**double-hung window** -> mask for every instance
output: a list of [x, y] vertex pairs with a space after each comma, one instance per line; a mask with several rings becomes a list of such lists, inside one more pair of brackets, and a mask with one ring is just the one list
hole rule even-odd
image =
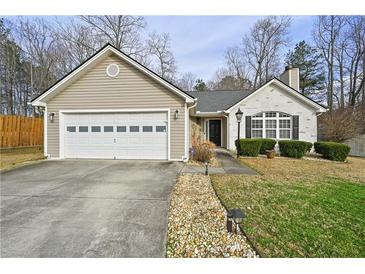
[[282, 139], [291, 139], [291, 132], [292, 126], [291, 115], [285, 113], [279, 112], [262, 112], [252, 116], [251, 129], [251, 134], [252, 138], [261, 138]]

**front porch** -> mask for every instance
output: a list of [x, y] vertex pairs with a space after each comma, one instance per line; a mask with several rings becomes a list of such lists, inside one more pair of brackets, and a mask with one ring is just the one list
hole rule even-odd
[[217, 147], [228, 148], [229, 146], [228, 142], [229, 138], [228, 123], [228, 117], [223, 115], [217, 115], [215, 112], [215, 115], [207, 116], [190, 116], [190, 126], [191, 130], [196, 124], [200, 129], [201, 133], [204, 139], [213, 142]]

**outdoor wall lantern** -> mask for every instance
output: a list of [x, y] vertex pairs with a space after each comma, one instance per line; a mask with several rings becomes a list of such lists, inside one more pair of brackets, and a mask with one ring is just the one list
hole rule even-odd
[[175, 110], [175, 119], [178, 119], [179, 110]]
[[52, 122], [54, 121], [54, 118], [55, 114], [56, 113], [53, 112], [49, 113], [49, 121]]
[[242, 120], [243, 112], [239, 109], [241, 108], [239, 108], [236, 113], [235, 113], [238, 125], [238, 130], [237, 147], [237, 158], [239, 158], [240, 151], [239, 146], [240, 148], [240, 141], [239, 143], [240, 137], [240, 124]]

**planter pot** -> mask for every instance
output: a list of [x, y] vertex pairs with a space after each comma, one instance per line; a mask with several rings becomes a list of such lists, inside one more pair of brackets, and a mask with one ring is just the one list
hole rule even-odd
[[272, 159], [275, 158], [276, 153], [275, 150], [266, 150], [266, 155], [268, 159]]

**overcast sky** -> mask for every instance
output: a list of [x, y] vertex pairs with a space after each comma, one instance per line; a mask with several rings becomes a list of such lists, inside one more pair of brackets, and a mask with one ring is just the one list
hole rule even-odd
[[[155, 30], [159, 32], [169, 32], [172, 40], [172, 49], [176, 58], [179, 72], [191, 72], [205, 80], [209, 80], [213, 75], [217, 68], [223, 66], [224, 62], [224, 53], [227, 48], [241, 43], [243, 34], [247, 32], [250, 28], [260, 16], [146, 16], [149, 31]], [[302, 40], [310, 41], [314, 17], [312, 16], [294, 16], [291, 28], [292, 45]]]

